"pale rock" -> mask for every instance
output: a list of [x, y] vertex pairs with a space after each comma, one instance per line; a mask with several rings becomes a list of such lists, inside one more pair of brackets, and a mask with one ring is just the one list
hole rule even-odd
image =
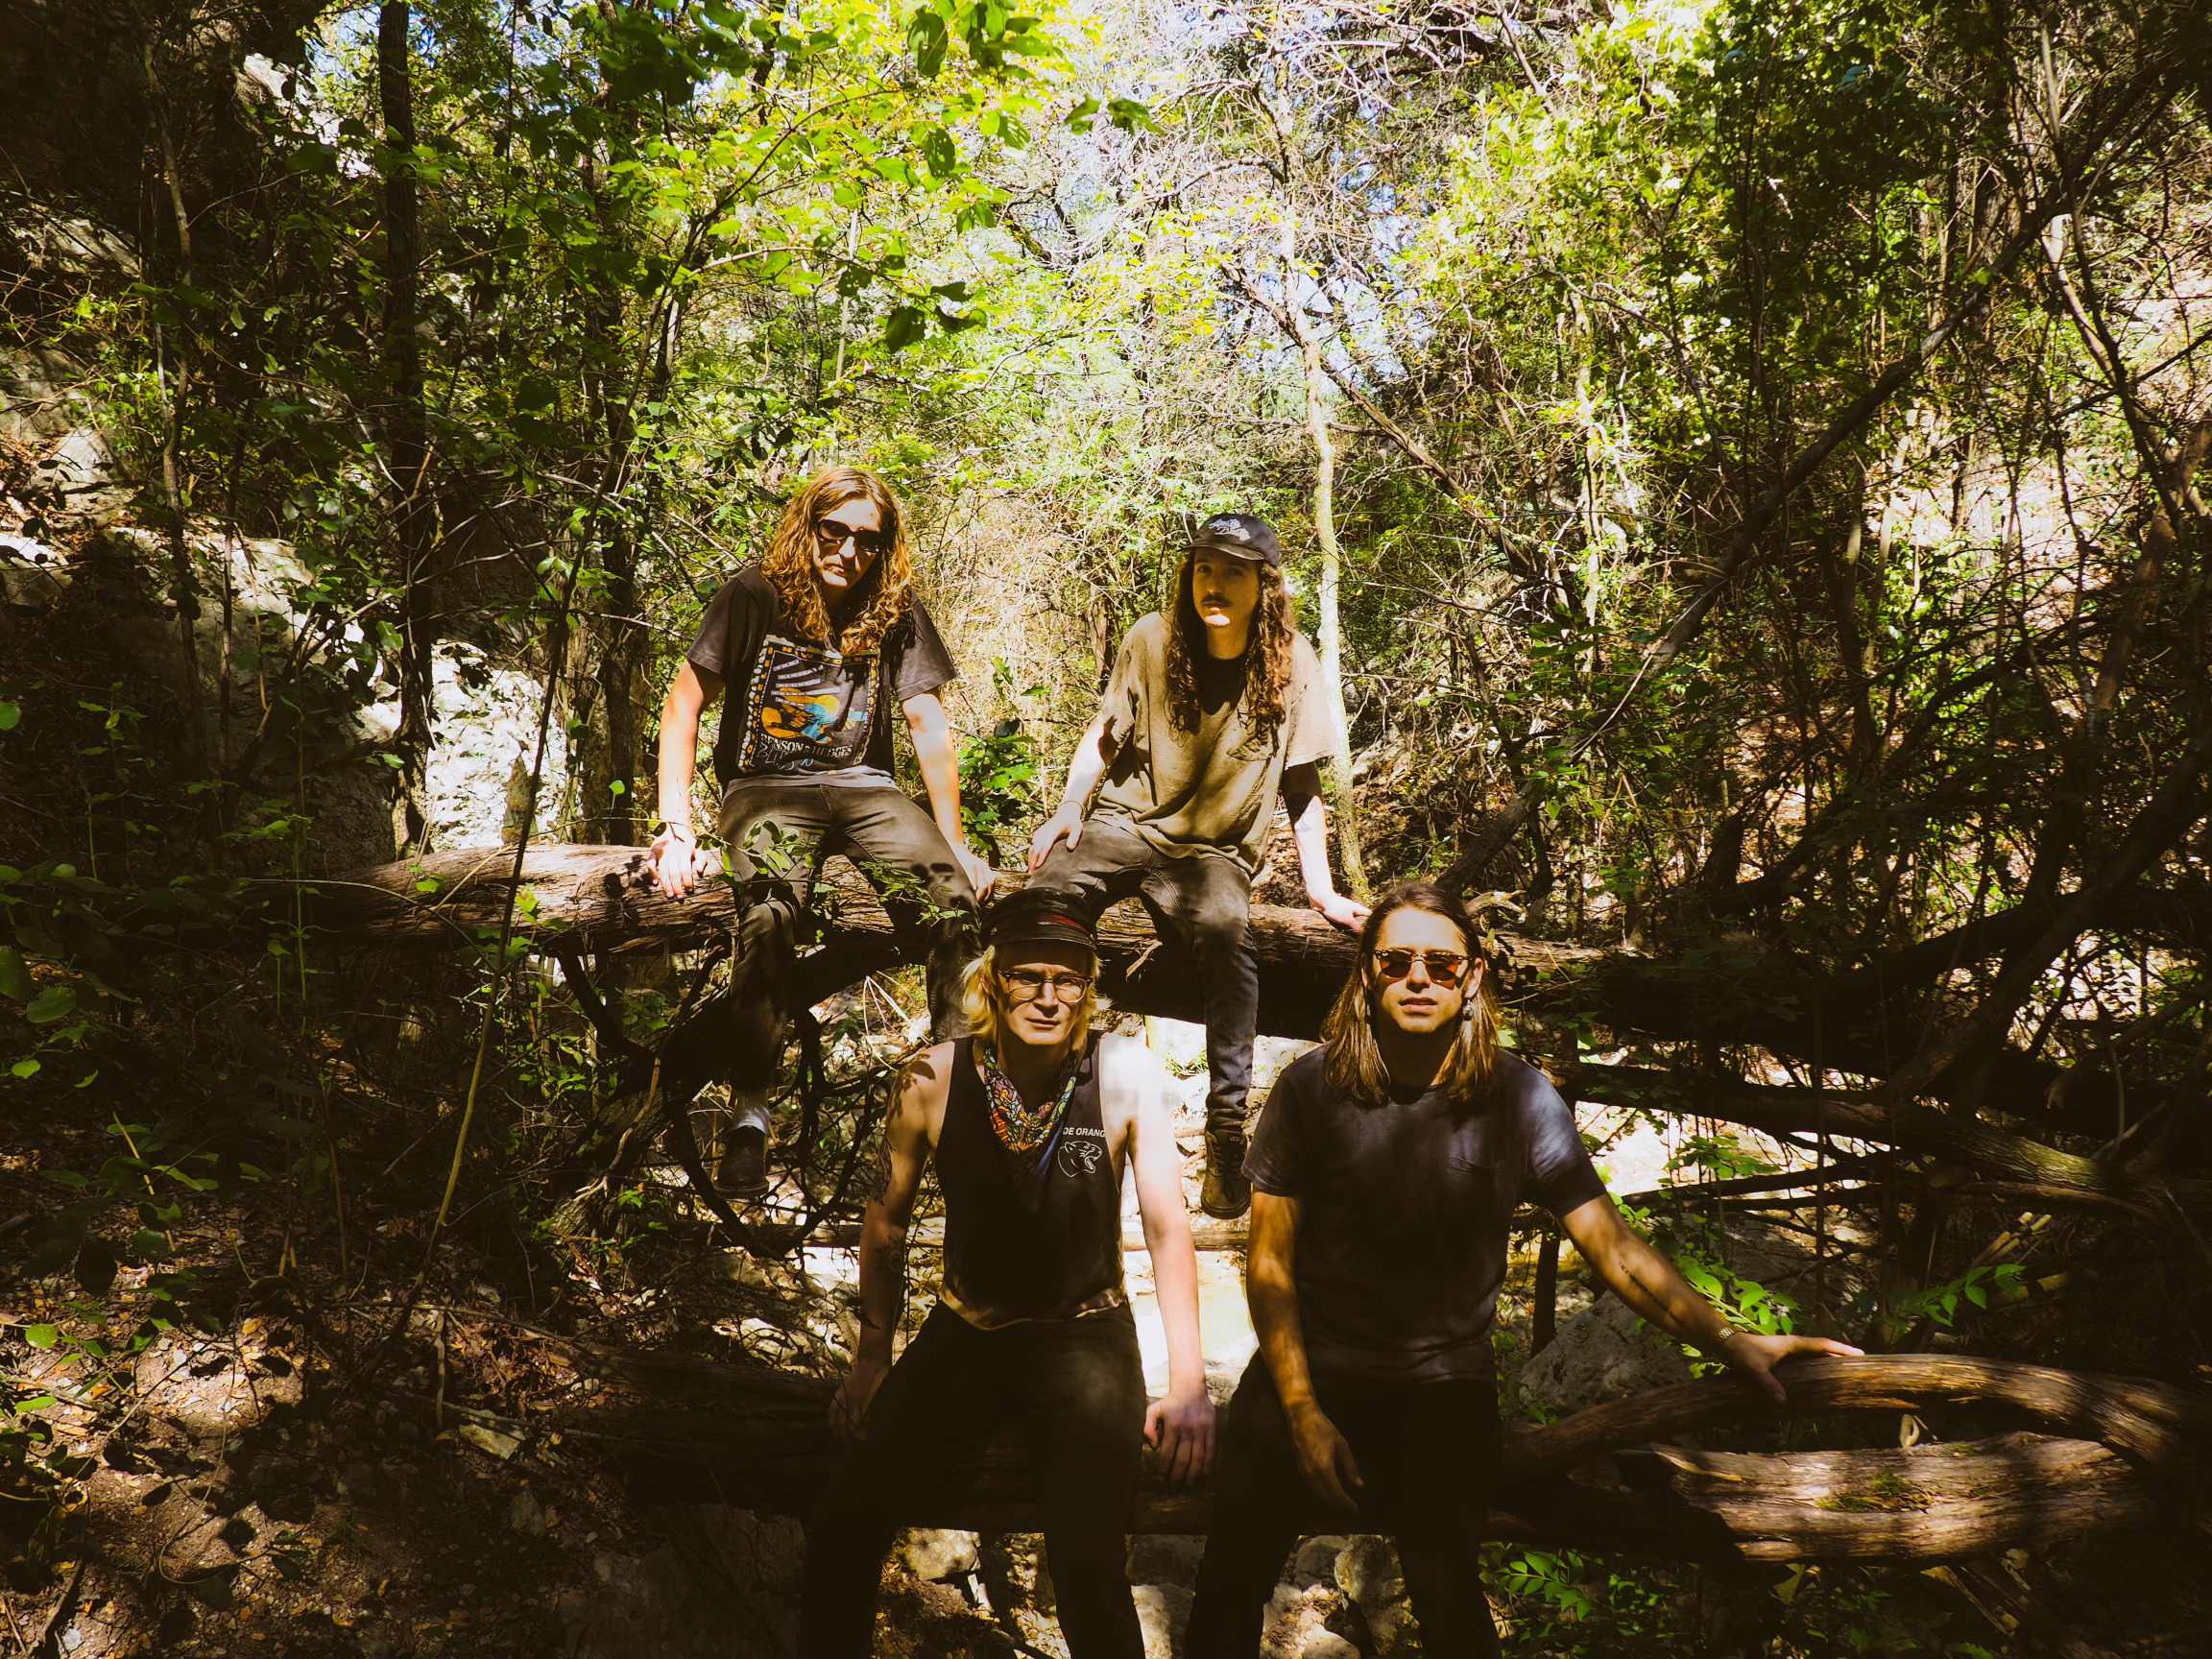
[[1360, 1659], [1358, 1648], [1341, 1636], [1325, 1628], [1309, 1635], [1300, 1649], [1298, 1659]]
[[1568, 1413], [1599, 1404], [1690, 1381], [1693, 1373], [1681, 1350], [1641, 1324], [1636, 1314], [1617, 1298], [1607, 1297], [1560, 1325], [1554, 1340], [1522, 1369], [1519, 1384], [1526, 1401]]
[[1290, 1580], [1301, 1588], [1317, 1583], [1334, 1581], [1338, 1554], [1349, 1541], [1341, 1535], [1320, 1535], [1306, 1540], [1297, 1550]]
[[911, 1528], [903, 1533], [894, 1550], [895, 1558], [917, 1578], [927, 1582], [947, 1580], [976, 1571], [978, 1566], [977, 1538], [974, 1532], [933, 1528]]
[[1173, 1659], [1190, 1618], [1194, 1592], [1175, 1585], [1142, 1584], [1134, 1587], [1133, 1594], [1144, 1643], [1145, 1659]]
[[1380, 1605], [1404, 1594], [1404, 1578], [1395, 1551], [1387, 1537], [1361, 1534], [1344, 1541], [1334, 1560], [1334, 1578], [1336, 1587], [1365, 1611], [1371, 1604]]
[[65, 554], [25, 536], [0, 536], [0, 602], [19, 609], [46, 609], [59, 602], [67, 590], [72, 579]]
[[507, 1509], [506, 1520], [510, 1529], [525, 1537], [542, 1537], [548, 1529], [544, 1509], [533, 1491], [525, 1487], [517, 1494]]
[[1128, 1557], [1128, 1575], [1133, 1583], [1168, 1585], [1193, 1588], [1207, 1545], [1203, 1535], [1138, 1534], [1131, 1536]]

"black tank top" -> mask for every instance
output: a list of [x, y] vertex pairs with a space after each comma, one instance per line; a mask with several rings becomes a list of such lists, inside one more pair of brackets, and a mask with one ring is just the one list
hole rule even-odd
[[1124, 1302], [1120, 1239], [1119, 1185], [1102, 1118], [1098, 1087], [1099, 1041], [1094, 1034], [1088, 1043], [1067, 1108], [1033, 1173], [1004, 1146], [992, 1124], [987, 1091], [976, 1070], [971, 1038], [957, 1039], [935, 1165], [945, 1209], [944, 1300], [972, 1324], [987, 1328], [1022, 1321], [1063, 1319], [1119, 1306]]

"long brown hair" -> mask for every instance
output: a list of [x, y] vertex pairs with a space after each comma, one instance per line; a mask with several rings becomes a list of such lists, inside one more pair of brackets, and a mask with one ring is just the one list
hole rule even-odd
[[1323, 1023], [1324, 1073], [1333, 1090], [1361, 1105], [1380, 1106], [1389, 1099], [1390, 1080], [1373, 1030], [1381, 1014], [1373, 953], [1385, 920], [1398, 910], [1412, 909], [1439, 916], [1456, 927], [1468, 955], [1485, 968], [1479, 982], [1467, 991], [1456, 1040], [1436, 1083], [1456, 1103], [1471, 1103], [1478, 1100], [1498, 1071], [1501, 1013], [1494, 987], [1495, 972], [1482, 948], [1480, 932], [1461, 899], [1438, 885], [1423, 882], [1399, 883], [1376, 902], [1359, 932], [1357, 963]]
[[[1283, 720], [1296, 631], [1289, 595], [1279, 571], [1262, 564], [1259, 567], [1260, 592], [1242, 662], [1243, 683], [1240, 691], [1246, 727], [1245, 747], [1263, 751], [1272, 744]], [[1191, 585], [1198, 548], [1186, 554], [1178, 575], [1166, 658], [1169, 716], [1175, 730], [1195, 733], [1201, 717], [1195, 662], [1206, 656], [1205, 626], [1196, 610]]]
[[[823, 470], [790, 499], [759, 561], [760, 572], [778, 592], [785, 617], [810, 639], [830, 643], [847, 656], [875, 655], [889, 630], [902, 620], [911, 606], [912, 561], [905, 517], [896, 494], [879, 475], [866, 468], [838, 466]], [[841, 637], [835, 630], [822, 596], [813, 560], [816, 527], [826, 514], [860, 496], [876, 504], [889, 543], [863, 579]]]

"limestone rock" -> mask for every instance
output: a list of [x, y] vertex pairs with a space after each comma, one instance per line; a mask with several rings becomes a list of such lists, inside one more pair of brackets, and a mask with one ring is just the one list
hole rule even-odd
[[1299, 1659], [1360, 1659], [1358, 1648], [1341, 1636], [1325, 1628], [1309, 1635], [1299, 1651]]
[[1190, 1589], [1194, 1587], [1207, 1544], [1203, 1535], [1138, 1534], [1131, 1536], [1127, 1571], [1132, 1583], [1167, 1585]]
[[1194, 1598], [1190, 1590], [1172, 1585], [1143, 1584], [1136, 1586], [1133, 1593], [1144, 1642], [1145, 1659], [1173, 1659], [1187, 1625]]
[[1320, 1535], [1306, 1540], [1297, 1551], [1290, 1580], [1300, 1587], [1335, 1580], [1337, 1558], [1349, 1540], [1339, 1535]]
[[507, 1509], [506, 1520], [510, 1529], [525, 1537], [542, 1537], [548, 1528], [544, 1510], [533, 1491], [525, 1487], [517, 1494]]
[[1562, 1324], [1553, 1342], [1523, 1367], [1519, 1384], [1526, 1399], [1563, 1413], [1691, 1380], [1690, 1363], [1678, 1348], [1641, 1324], [1633, 1311], [1610, 1295]]
[[894, 1550], [895, 1558], [917, 1578], [926, 1582], [946, 1580], [976, 1571], [979, 1563], [976, 1533], [934, 1528], [911, 1528], [903, 1533]]

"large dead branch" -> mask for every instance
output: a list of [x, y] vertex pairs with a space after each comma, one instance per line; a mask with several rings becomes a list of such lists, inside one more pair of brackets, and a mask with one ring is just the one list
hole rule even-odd
[[[2152, 1490], [2185, 1491], [2212, 1443], [2212, 1411], [2192, 1396], [2155, 1384], [1949, 1357], [1889, 1356], [1797, 1362], [1786, 1371], [1793, 1414], [1999, 1405], [2031, 1415], [2065, 1437], [2017, 1432], [1986, 1440], [1895, 1450], [1756, 1455], [1697, 1452], [1663, 1443], [1628, 1455], [1643, 1441], [1772, 1416], [1752, 1390], [1719, 1377], [1591, 1409], [1507, 1440], [1496, 1534], [1680, 1559], [1948, 1561], [2151, 1523], [2156, 1515]], [[561, 1428], [621, 1453], [659, 1492], [801, 1515], [810, 1506], [836, 1453], [827, 1424], [828, 1382], [701, 1362], [640, 1360], [623, 1366], [639, 1405], [596, 1410]], [[911, 1524], [1029, 1531], [1037, 1525], [1019, 1437], [1007, 1437], [948, 1487], [946, 1497]], [[1147, 1469], [1139, 1529], [1202, 1532], [1212, 1502], [1208, 1488], [1170, 1489]], [[1312, 1531], [1345, 1531], [1356, 1520], [1316, 1506], [1301, 1523]]]
[[[726, 878], [704, 883], [684, 901], [667, 901], [653, 883], [641, 850], [611, 846], [551, 845], [531, 848], [524, 862], [516, 937], [541, 951], [635, 953], [708, 946], [729, 937], [738, 918], [738, 889]], [[316, 883], [315, 923], [337, 942], [369, 945], [468, 946], [497, 929], [514, 850], [480, 847], [373, 868]], [[1261, 1030], [1270, 1035], [1311, 1037], [1353, 962], [1353, 937], [1310, 909], [1256, 905], [1252, 914], [1262, 971]], [[1104, 989], [1118, 1007], [1143, 1014], [1183, 1018], [1204, 1005], [1190, 952], [1162, 942], [1141, 905], [1129, 901], [1109, 910], [1099, 926]], [[889, 918], [865, 879], [842, 858], [832, 858], [821, 873], [816, 905], [826, 918], [821, 950], [802, 962], [800, 974], [809, 1001], [898, 960]], [[1599, 957], [1595, 950], [1510, 936], [1504, 942], [1516, 961], [1540, 970]], [[999, 892], [1021, 885], [1022, 876], [1001, 872]]]

